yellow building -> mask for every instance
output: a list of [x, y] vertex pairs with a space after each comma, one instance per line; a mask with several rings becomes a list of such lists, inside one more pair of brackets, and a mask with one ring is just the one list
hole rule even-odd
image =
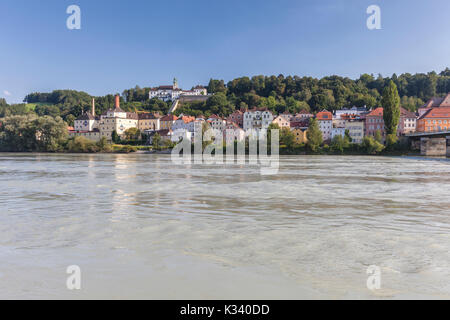
[[296, 128], [292, 130], [292, 131], [295, 137], [295, 140], [297, 144], [306, 144], [308, 141], [307, 137], [307, 133], [308, 129], [304, 128]]
[[166, 115], [160, 119], [160, 130], [171, 130], [172, 128], [172, 126], [178, 118], [177, 116], [173, 115]]
[[147, 130], [156, 131], [160, 130], [160, 120], [161, 116], [157, 113], [139, 113], [138, 116], [138, 129], [142, 132], [146, 131]]
[[288, 116], [283, 114], [276, 117], [272, 122], [273, 124], [277, 124], [281, 129], [284, 128], [290, 128], [290, 120]]

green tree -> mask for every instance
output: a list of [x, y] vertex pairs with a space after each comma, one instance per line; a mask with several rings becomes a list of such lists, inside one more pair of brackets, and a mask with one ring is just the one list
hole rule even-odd
[[73, 127], [74, 126], [75, 116], [71, 114], [70, 114], [66, 117], [66, 121], [68, 125], [69, 126]]
[[115, 129], [112, 133], [112, 139], [113, 143], [119, 143], [121, 139], [116, 130]]
[[159, 133], [155, 133], [152, 139], [152, 144], [154, 149], [158, 149], [160, 148], [161, 140], [161, 135], [160, 137]]
[[62, 151], [63, 147], [68, 135], [67, 124], [59, 117], [55, 118], [48, 116], [38, 118], [36, 115], [28, 115], [24, 116], [13, 116], [2, 119], [2, 126], [0, 126], [0, 150], [5, 151], [36, 151], [51, 152]]
[[308, 142], [307, 144], [310, 150], [314, 152], [317, 152], [319, 148], [322, 144], [323, 142], [323, 138], [322, 133], [320, 130], [318, 123], [316, 119], [311, 118], [309, 128], [307, 132], [307, 136]]
[[141, 134], [140, 130], [137, 128], [128, 128], [124, 133], [125, 139], [128, 140], [138, 140], [140, 138]]
[[400, 118], [400, 99], [397, 88], [396, 84], [391, 80], [386, 88], [385, 87], [381, 101], [381, 104], [383, 108], [383, 115], [386, 133], [387, 135], [391, 135], [396, 137], [397, 131], [398, 126]]
[[348, 145], [350, 145], [350, 142], [351, 144], [353, 139], [351, 138], [349, 130], [345, 130], [345, 140]]
[[40, 117], [34, 120], [32, 124], [33, 129], [36, 133], [36, 140], [38, 148], [38, 151], [51, 152], [58, 152], [63, 150], [63, 144], [67, 139], [68, 134], [67, 125], [63, 120], [59, 117], [54, 118], [50, 116], [43, 116], [45, 117]]
[[36, 131], [32, 124], [37, 117], [34, 115], [16, 115], [14, 116], [5, 117], [1, 120], [2, 124], [0, 127], [0, 151], [12, 152], [16, 152], [37, 151]]
[[380, 143], [371, 137], [366, 136], [363, 141], [363, 146], [367, 153], [372, 155], [380, 153], [384, 149], [384, 145]]
[[331, 147], [331, 149], [335, 152], [343, 154], [345, 149], [346, 145], [345, 139], [340, 135], [336, 135], [332, 140]]
[[97, 144], [93, 141], [82, 136], [75, 136], [77, 137], [73, 137], [68, 140], [66, 150], [71, 153], [94, 153], [99, 151]]
[[376, 130], [374, 137], [375, 141], [376, 141], [382, 144], [383, 142], [383, 138], [380, 130]]
[[286, 146], [287, 149], [290, 150], [294, 147], [295, 143], [295, 135], [289, 128], [283, 127], [280, 133], [280, 145], [282, 145]]
[[110, 143], [109, 144], [106, 138], [107, 137], [102, 137], [97, 143], [97, 147], [99, 152], [110, 152], [112, 151], [112, 147]]

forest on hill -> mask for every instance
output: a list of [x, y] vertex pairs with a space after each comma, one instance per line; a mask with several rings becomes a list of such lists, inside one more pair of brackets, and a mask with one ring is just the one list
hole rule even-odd
[[[243, 77], [232, 80], [227, 83], [223, 80], [211, 79], [207, 87], [209, 93], [214, 94], [205, 102], [195, 102], [183, 105], [178, 109], [177, 113], [196, 115], [202, 114], [206, 115], [215, 114], [226, 116], [237, 109], [245, 109], [255, 107], [264, 107], [276, 113], [281, 113], [287, 111], [293, 113], [303, 110], [309, 110], [315, 112], [325, 109], [331, 111], [353, 106], [373, 108], [379, 106], [383, 89], [390, 80], [394, 81], [398, 88], [402, 106], [409, 110], [414, 111], [432, 97], [437, 96], [443, 96], [450, 91], [450, 68], [446, 69], [440, 73], [432, 72], [427, 73], [394, 75], [387, 77], [364, 74], [357, 79], [352, 79], [335, 75], [324, 77], [320, 79], [310, 77], [288, 76], [263, 76]], [[4, 99], [0, 99], [0, 117], [11, 115], [35, 114], [41, 116], [61, 117], [70, 124], [84, 111], [90, 110], [91, 100], [95, 98], [97, 114], [101, 114], [114, 106], [114, 94], [109, 94], [104, 96], [94, 97], [85, 92], [70, 90], [56, 90], [50, 93], [31, 93], [26, 96], [23, 104], [8, 105]], [[144, 88], [137, 87], [125, 90], [121, 93], [121, 108], [127, 111], [147, 111], [167, 113], [171, 103], [148, 98], [149, 87]]]

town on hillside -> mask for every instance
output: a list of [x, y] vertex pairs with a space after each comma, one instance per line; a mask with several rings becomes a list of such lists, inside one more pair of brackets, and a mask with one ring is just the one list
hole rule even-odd
[[[314, 114], [305, 110], [294, 114], [286, 112], [277, 115], [265, 108], [249, 108], [237, 110], [227, 117], [221, 117], [217, 115], [204, 116], [178, 115], [174, 114], [179, 103], [185, 101], [204, 101], [210, 97], [205, 87], [199, 85], [191, 90], [183, 90], [178, 87], [176, 78], [172, 86], [160, 86], [150, 90], [149, 99], [158, 99], [173, 102], [168, 114], [160, 114], [156, 112], [126, 112], [120, 108], [120, 96], [116, 94], [114, 107], [100, 115], [96, 114], [94, 98], [89, 112], [85, 112], [74, 121], [74, 126], [68, 128], [70, 137], [81, 136], [94, 141], [100, 141], [103, 137], [112, 142], [115, 134], [121, 138], [125, 138], [127, 131], [133, 128], [137, 129], [140, 135], [151, 145], [152, 137], [158, 134], [162, 141], [178, 142], [182, 139], [188, 139], [192, 141], [196, 132], [206, 123], [216, 133], [223, 135], [225, 142], [245, 140], [246, 134], [249, 130], [268, 129], [271, 124], [276, 124], [280, 129], [287, 128], [294, 134], [295, 142], [299, 144], [308, 144], [308, 132], [311, 119], [315, 119], [322, 134], [324, 143], [330, 142], [337, 136], [343, 137], [348, 136], [353, 143], [359, 144], [363, 142], [364, 137], [380, 137], [384, 142], [386, 134], [382, 107], [372, 108], [356, 107], [338, 110], [332, 112], [324, 110]], [[398, 137], [419, 133], [445, 132], [450, 131], [450, 92], [444, 97], [440, 98], [436, 97], [432, 98], [415, 113], [402, 107], [397, 132]]]

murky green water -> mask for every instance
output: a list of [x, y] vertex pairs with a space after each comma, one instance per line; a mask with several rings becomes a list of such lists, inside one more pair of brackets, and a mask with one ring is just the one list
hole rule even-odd
[[[56, 155], [0, 154], [0, 298], [174, 298], [178, 299], [267, 298], [450, 298], [450, 161], [413, 158], [347, 157], [281, 157], [279, 175], [261, 176], [258, 168], [243, 166], [179, 166], [172, 164], [169, 155]], [[70, 292], [66, 287], [66, 267], [77, 264], [82, 269], [82, 290]], [[366, 288], [367, 268], [370, 264], [380, 266], [382, 273], [381, 289], [373, 292]]]

